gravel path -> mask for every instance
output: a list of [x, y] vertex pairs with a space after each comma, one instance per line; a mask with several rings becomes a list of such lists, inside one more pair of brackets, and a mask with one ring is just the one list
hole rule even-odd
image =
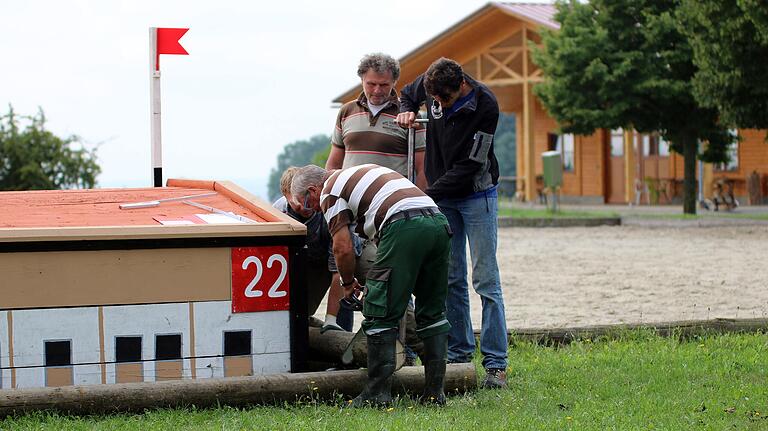
[[[503, 228], [499, 230], [499, 245], [498, 256], [504, 292], [507, 328], [547, 328], [622, 323], [633, 323], [724, 318], [768, 318], [768, 226], [730, 226], [723, 227], [669, 227], [635, 226], [572, 228]], [[481, 328], [480, 298], [473, 292], [470, 296], [474, 328]], [[325, 306], [323, 302], [315, 316], [324, 317]], [[362, 317], [356, 312], [356, 327]]]
[[[617, 227], [529, 229], [500, 229], [499, 234], [499, 261], [504, 292], [508, 327], [555, 327], [600, 324], [650, 322], [728, 317], [768, 317], [768, 227], [653, 228], [652, 227]], [[472, 299], [474, 327], [480, 327], [479, 299], [476, 295]]]

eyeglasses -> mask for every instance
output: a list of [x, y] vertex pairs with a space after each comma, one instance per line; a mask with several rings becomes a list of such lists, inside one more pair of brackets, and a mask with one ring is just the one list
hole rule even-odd
[[309, 207], [310, 190], [308, 189], [305, 194], [303, 205], [304, 208], [307, 209], [313, 209]]

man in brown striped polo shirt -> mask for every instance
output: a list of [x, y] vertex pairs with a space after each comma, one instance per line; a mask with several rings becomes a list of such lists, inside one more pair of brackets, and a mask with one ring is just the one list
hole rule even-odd
[[[424, 343], [425, 387], [422, 402], [444, 403], [443, 385], [449, 325], [445, 315], [450, 232], [446, 218], [439, 212], [434, 201], [404, 177], [388, 168], [370, 164], [329, 172], [314, 165], [303, 166], [294, 176], [291, 188], [292, 197], [306, 207], [323, 211], [333, 238], [333, 251], [346, 297], [365, 291], [362, 326], [367, 336], [368, 360], [368, 383], [362, 393], [353, 400], [353, 405], [384, 404], [391, 402], [391, 377], [395, 370], [395, 347], [399, 323], [411, 295], [415, 296], [417, 333]], [[349, 225], [359, 236], [379, 241], [376, 258], [367, 278], [367, 287], [360, 286], [354, 277], [355, 259]]]
[[[356, 100], [345, 103], [339, 110], [331, 139], [331, 149], [326, 165], [326, 169], [339, 169], [370, 163], [387, 167], [407, 177], [408, 130], [399, 126], [395, 121], [399, 111], [400, 104], [395, 88], [400, 72], [399, 62], [390, 56], [381, 52], [365, 55], [360, 61], [357, 72], [361, 80], [362, 91]], [[426, 128], [419, 128], [415, 134], [415, 151], [414, 157], [416, 176], [415, 182], [422, 190], [426, 188], [426, 178], [424, 174], [424, 157]]]

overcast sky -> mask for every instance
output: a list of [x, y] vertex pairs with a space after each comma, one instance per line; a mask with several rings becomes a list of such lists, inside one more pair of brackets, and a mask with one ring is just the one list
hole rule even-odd
[[20, 114], [33, 114], [40, 106], [46, 113], [49, 129], [60, 135], [78, 134], [90, 146], [98, 145], [98, 159], [103, 171], [99, 178], [100, 187], [139, 187], [151, 185], [148, 34], [148, 27], [190, 27], [181, 41], [190, 56], [165, 55], [161, 57], [163, 162], [164, 178], [231, 179], [259, 195], [265, 196], [264, 183], [283, 145], [321, 133], [330, 134], [336, 111], [330, 101], [357, 83], [356, 67], [361, 55], [379, 50], [399, 58], [488, 3], [480, 0], [410, 1], [371, 2], [367, 1], [190, 1], [132, 0], [116, 1], [64, 0], [34, 1], [0, 0], [0, 113], [5, 114], [9, 103]]

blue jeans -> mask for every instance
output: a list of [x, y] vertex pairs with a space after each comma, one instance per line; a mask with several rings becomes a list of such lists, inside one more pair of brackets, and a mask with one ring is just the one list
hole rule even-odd
[[495, 188], [460, 199], [444, 199], [438, 202], [441, 211], [446, 216], [453, 231], [448, 279], [447, 316], [452, 328], [449, 334], [448, 362], [470, 362], [475, 349], [475, 340], [471, 321], [467, 277], [466, 243], [468, 238], [472, 265], [472, 283], [475, 291], [482, 299], [482, 317], [480, 343], [483, 356], [483, 367], [490, 368], [507, 369], [507, 335], [505, 313], [498, 266], [496, 258], [497, 242], [497, 194]]

